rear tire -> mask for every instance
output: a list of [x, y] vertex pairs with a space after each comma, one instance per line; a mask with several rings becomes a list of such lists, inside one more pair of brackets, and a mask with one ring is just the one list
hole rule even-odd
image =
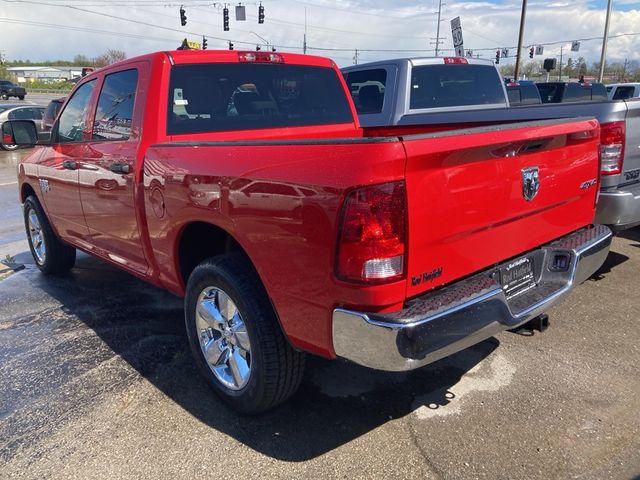
[[59, 274], [68, 272], [74, 266], [76, 258], [76, 249], [64, 243], [56, 236], [38, 200], [35, 196], [29, 196], [26, 200], [23, 207], [24, 213], [25, 226], [30, 249], [37, 267], [45, 274]]
[[19, 96], [19, 98], [18, 96], [19, 100], [24, 100], [25, 98], [25, 96]]
[[190, 345], [197, 364], [215, 392], [234, 409], [245, 414], [256, 414], [267, 410], [283, 402], [296, 392], [303, 376], [305, 355], [292, 349], [284, 336], [266, 292], [257, 275], [247, 260], [239, 253], [208, 258], [196, 267], [189, 278], [185, 302], [185, 322]]

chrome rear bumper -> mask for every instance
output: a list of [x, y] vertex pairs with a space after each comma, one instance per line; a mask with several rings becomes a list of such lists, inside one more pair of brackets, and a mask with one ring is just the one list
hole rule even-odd
[[630, 187], [626, 187], [620, 190], [610, 191], [601, 191], [599, 195], [595, 221], [601, 224], [608, 225], [615, 231], [620, 231], [640, 224], [640, 184], [636, 184]]
[[[609, 251], [612, 235], [608, 227], [596, 225], [569, 235], [527, 254], [539, 266], [535, 272], [536, 286], [508, 299], [496, 277], [499, 266], [411, 300], [405, 306], [403, 310], [388, 314], [367, 313], [338, 308], [333, 311], [333, 344], [337, 355], [365, 366], [381, 370], [402, 371], [418, 368], [438, 360], [477, 343], [503, 330], [516, 327], [543, 313], [566, 296], [573, 286], [589, 278], [603, 263]], [[560, 271], [549, 268], [556, 255], [564, 255], [569, 257], [567, 268]]]

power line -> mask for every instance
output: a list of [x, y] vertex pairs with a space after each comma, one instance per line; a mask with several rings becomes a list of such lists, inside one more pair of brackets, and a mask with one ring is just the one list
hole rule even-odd
[[[114, 19], [165, 30], [185, 34], [193, 35], [198, 37], [204, 33], [201, 32], [194, 32], [150, 23], [101, 12], [86, 9], [69, 5], [62, 5], [36, 1], [32, 0], [2, 0], [9, 3], [22, 3], [57, 7], [66, 8]], [[255, 44], [252, 42], [220, 37], [205, 33], [208, 38], [218, 40], [225, 42], [231, 41], [235, 43], [250, 45]], [[274, 45], [279, 48], [297, 50], [300, 48], [296, 46]]]
[[[146, 26], [189, 35], [202, 36], [203, 32], [193, 32], [132, 19], [97, 11], [90, 10], [67, 4], [55, 4], [31, 0], [2, 0], [8, 3], [22, 3], [67, 8], [87, 13]], [[169, 41], [169, 39], [144, 35], [131, 34], [81, 27], [46, 24], [42, 22], [31, 22], [15, 19], [0, 19], [5, 23], [20, 23], [26, 25], [42, 26], [52, 28], [90, 32], [112, 35], [116, 34], [122, 37], [145, 39], [151, 39], [161, 41]], [[358, 48], [358, 52], [399, 53], [411, 53], [426, 54], [435, 51], [431, 49], [411, 49]], [[319, 52], [354, 52], [354, 47], [327, 47], [307, 45], [307, 49]], [[552, 46], [570, 42], [575, 40], [582, 41], [602, 40], [603, 36], [593, 36], [595, 37], [576, 38], [569, 40], [562, 40], [550, 42], [530, 42], [535, 45]], [[209, 39], [219, 40], [226, 43], [229, 41], [244, 45], [254, 45], [255, 42], [220, 37], [204, 33]], [[608, 36], [612, 39], [633, 36], [640, 36], [640, 32], [628, 32]], [[518, 48], [514, 46], [505, 46], [491, 47], [473, 48], [474, 51], [490, 51], [499, 48]], [[302, 49], [298, 46], [273, 44], [277, 48], [297, 51]], [[157, 0], [151, 0], [144, 5], [154, 6], [153, 1], [157, 4]], [[452, 52], [454, 49], [438, 49], [444, 52]], [[133, 0], [137, 3], [142, 0]], [[182, 4], [188, 4], [184, 0]], [[198, 3], [199, 7], [204, 4]]]
[[[382, 37], [414, 40], [417, 38], [415, 35], [411, 36], [394, 35], [350, 30], [339, 29], [330, 27], [323, 27], [311, 24], [307, 24], [307, 28], [317, 30], [330, 32], [345, 33], [351, 35], [360, 35], [372, 37]], [[299, 29], [303, 30], [306, 26], [302, 23], [270, 18], [270, 23], [292, 26]], [[203, 8], [192, 8], [193, 10], [204, 12]], [[248, 14], [246, 18], [255, 18]]]
[[175, 39], [170, 39], [166, 37], [154, 37], [146, 35], [111, 31], [86, 27], [55, 24], [17, 19], [5, 18], [0, 18], [0, 23], [4, 23], [24, 25], [52, 28], [62, 30], [111, 35], [128, 38], [166, 42], [167, 41], [175, 41]]

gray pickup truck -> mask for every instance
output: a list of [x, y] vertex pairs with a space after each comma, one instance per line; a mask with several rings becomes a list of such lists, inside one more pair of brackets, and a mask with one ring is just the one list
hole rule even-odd
[[492, 61], [454, 57], [396, 59], [352, 66], [341, 69], [353, 97], [361, 126], [367, 128], [396, 126], [399, 135], [415, 133], [417, 125], [423, 133], [426, 127], [433, 126], [433, 132], [449, 129], [459, 129], [482, 125], [549, 119], [580, 117], [594, 117], [601, 123], [601, 189], [597, 210], [596, 223], [609, 225], [614, 231], [620, 231], [640, 224], [640, 99], [567, 103], [552, 103], [510, 107], [503, 79]]

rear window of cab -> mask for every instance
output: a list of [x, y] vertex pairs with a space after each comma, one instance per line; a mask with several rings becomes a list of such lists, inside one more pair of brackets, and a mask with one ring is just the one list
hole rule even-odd
[[490, 65], [463, 64], [459, 65], [432, 65], [416, 66], [412, 67], [410, 91], [410, 109], [414, 110], [447, 107], [457, 107], [477, 105], [498, 104], [506, 105], [505, 93], [502, 87], [502, 82], [495, 68]]
[[329, 68], [280, 64], [254, 63], [208, 64], [176, 65], [172, 67], [169, 92], [167, 131], [168, 135], [212, 132], [352, 123], [353, 118], [345, 92], [335, 71]]

